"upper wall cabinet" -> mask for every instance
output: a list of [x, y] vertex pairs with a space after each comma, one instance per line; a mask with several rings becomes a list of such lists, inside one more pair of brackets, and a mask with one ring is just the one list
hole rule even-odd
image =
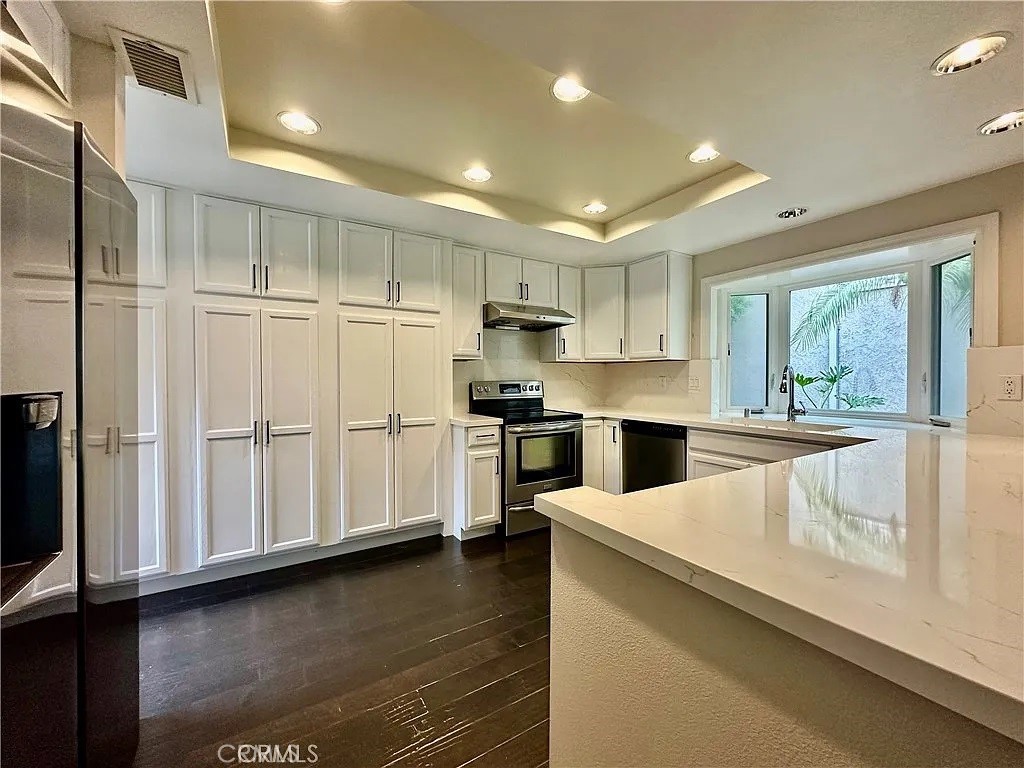
[[660, 359], [689, 360], [690, 334], [690, 307], [692, 260], [690, 256], [672, 252], [665, 252], [627, 265], [628, 342], [627, 346], [628, 358], [632, 360], [651, 360]]
[[85, 276], [90, 282], [110, 284], [136, 284], [139, 279], [138, 242], [132, 223], [135, 213], [135, 204], [130, 193], [120, 181], [97, 176], [87, 179], [84, 185], [84, 201], [83, 212], [86, 235], [83, 243]]
[[259, 294], [259, 284], [257, 278], [259, 259], [259, 207], [251, 204], [196, 195], [194, 199], [195, 231], [195, 290], [200, 291], [233, 295], [254, 296]]
[[137, 270], [134, 276], [136, 284], [153, 287], [166, 287], [166, 190], [162, 187], [134, 181], [127, 181], [128, 186], [137, 201]]
[[544, 333], [541, 342], [541, 359], [548, 362], [570, 362], [583, 360], [582, 272], [580, 268], [562, 265], [558, 265], [558, 295], [557, 308], [567, 312], [576, 318], [576, 322]]
[[195, 290], [201, 292], [312, 301], [318, 300], [319, 272], [318, 226], [314, 216], [260, 207], [247, 203], [195, 195]]
[[442, 289], [441, 270], [441, 240], [405, 233], [395, 233], [388, 229], [346, 222], [339, 222], [339, 303], [344, 304], [435, 312], [440, 311]]
[[583, 312], [585, 318], [584, 335], [584, 356], [587, 361], [625, 360], [624, 340], [625, 336], [625, 266], [608, 266], [584, 269], [584, 289]]
[[557, 284], [558, 278], [556, 265], [501, 253], [487, 252], [486, 257], [486, 300], [490, 302], [499, 302], [551, 307], [557, 303]]
[[319, 274], [319, 258], [318, 225], [316, 217], [304, 214], [266, 208], [260, 208], [260, 229], [262, 265], [262, 295], [274, 298], [314, 301], [318, 300]]
[[455, 245], [452, 252], [452, 315], [453, 337], [453, 357], [457, 359], [482, 359], [482, 306], [485, 300], [484, 285], [484, 255], [482, 251], [470, 247]]

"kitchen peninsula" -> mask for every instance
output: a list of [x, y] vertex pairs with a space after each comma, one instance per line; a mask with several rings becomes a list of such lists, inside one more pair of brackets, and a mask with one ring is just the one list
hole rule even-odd
[[[1024, 759], [1024, 569], [1022, 565], [1022, 440], [1015, 438], [964, 434], [948, 430], [853, 428], [816, 435], [839, 446], [833, 450], [621, 496], [583, 487], [538, 496], [537, 509], [552, 519], [551, 708], [550, 765], [712, 765], [729, 753], [731, 765], [1020, 765]], [[754, 429], [781, 436], [787, 427], [762, 424]], [[719, 428], [735, 431], [743, 427], [723, 422]]]

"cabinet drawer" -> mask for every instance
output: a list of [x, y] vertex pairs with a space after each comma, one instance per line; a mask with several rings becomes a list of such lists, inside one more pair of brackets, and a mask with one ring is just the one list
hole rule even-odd
[[484, 427], [472, 428], [468, 430], [467, 439], [467, 447], [498, 444], [500, 435], [500, 427], [496, 425], [491, 427]]
[[690, 429], [687, 435], [689, 448], [695, 451], [717, 454], [726, 456], [743, 457], [767, 463], [790, 459], [831, 449], [833, 446], [814, 443], [782, 440], [773, 438], [752, 437], [730, 433]]

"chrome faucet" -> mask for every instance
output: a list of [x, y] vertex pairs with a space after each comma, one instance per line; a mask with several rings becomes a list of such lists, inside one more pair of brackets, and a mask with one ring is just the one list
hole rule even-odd
[[794, 383], [795, 372], [791, 364], [786, 363], [782, 373], [782, 380], [779, 391], [784, 394], [788, 394], [787, 421], [795, 422], [798, 415], [802, 416], [807, 414], [805, 405], [801, 399], [799, 408], [794, 405], [795, 391], [795, 381]]

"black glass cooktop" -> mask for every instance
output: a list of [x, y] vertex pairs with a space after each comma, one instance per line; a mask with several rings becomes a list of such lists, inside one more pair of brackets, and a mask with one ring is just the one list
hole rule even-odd
[[537, 409], [511, 410], [501, 415], [505, 424], [513, 425], [518, 424], [555, 422], [566, 420], [581, 419], [583, 414], [550, 409], [539, 408]]

